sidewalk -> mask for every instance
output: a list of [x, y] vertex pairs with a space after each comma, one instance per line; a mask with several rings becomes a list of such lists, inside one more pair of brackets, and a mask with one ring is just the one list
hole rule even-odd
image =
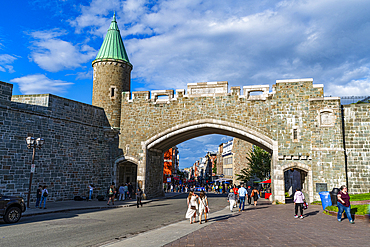
[[[35, 203], [30, 204], [31, 208], [28, 208], [21, 216], [24, 217], [44, 214], [55, 213], [69, 211], [77, 210], [94, 209], [116, 208], [125, 207], [136, 206], [136, 199], [132, 200], [116, 201], [113, 206], [111, 202], [109, 207], [107, 204], [107, 201], [99, 201], [96, 199], [89, 201], [83, 200], [85, 201], [78, 201], [70, 200], [66, 201], [50, 202], [46, 201], [46, 209], [35, 208]], [[156, 201], [165, 199], [175, 197], [183, 193], [168, 192], [170, 193], [165, 193], [165, 197], [157, 198], [146, 200], [142, 200], [143, 204], [149, 203], [153, 201]]]
[[164, 246], [276, 246], [294, 246], [298, 245], [311, 246], [335, 246], [339, 244], [345, 246], [369, 246], [369, 223], [364, 220], [356, 220], [354, 225], [350, 224], [346, 218], [341, 223], [334, 217], [323, 214], [322, 207], [315, 205], [309, 205], [309, 209], [305, 210], [303, 219], [296, 219], [293, 217], [294, 213], [294, 204], [276, 205], [272, 205], [267, 201], [259, 200], [257, 206], [248, 206], [244, 212], [230, 213], [228, 207], [224, 209], [209, 215], [209, 222], [205, 224], [191, 224], [186, 220], [157, 229], [139, 234], [127, 239], [122, 239], [107, 243], [101, 246], [108, 247], [137, 246], [145, 247]]

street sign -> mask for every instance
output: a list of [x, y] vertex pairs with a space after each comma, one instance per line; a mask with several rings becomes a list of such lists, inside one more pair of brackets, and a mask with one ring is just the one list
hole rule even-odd
[[169, 178], [171, 177], [167, 178], [167, 183], [170, 183], [171, 182], [171, 178]]
[[31, 173], [34, 173], [35, 171], [35, 164], [32, 164], [31, 167]]

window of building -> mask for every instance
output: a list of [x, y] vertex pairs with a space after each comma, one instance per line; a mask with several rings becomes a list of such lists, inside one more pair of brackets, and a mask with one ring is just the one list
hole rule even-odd
[[233, 174], [233, 169], [231, 168], [225, 168], [223, 169], [224, 171], [224, 176], [232, 176], [233, 175], [232, 172]]
[[116, 97], [116, 86], [111, 86], [109, 90], [110, 98], [113, 99]]

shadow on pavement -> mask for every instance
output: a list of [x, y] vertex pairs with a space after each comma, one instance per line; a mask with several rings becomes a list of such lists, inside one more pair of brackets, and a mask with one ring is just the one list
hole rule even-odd
[[[41, 222], [39, 221], [45, 222], [58, 219], [67, 219], [76, 217], [80, 214], [87, 213], [117, 209], [115, 208], [106, 208], [102, 209], [90, 209], [78, 210], [78, 214], [75, 212], [70, 211], [55, 213], [40, 215], [22, 217], [19, 222], [15, 223], [16, 225], [29, 224], [27, 223]], [[15, 224], [9, 224], [5, 223], [1, 218], [0, 221], [0, 228], [2, 227], [11, 226]]]
[[314, 212], [310, 212], [305, 214], [302, 214], [307, 217], [307, 216], [311, 216], [316, 215], [320, 212], [318, 211], [312, 211]]

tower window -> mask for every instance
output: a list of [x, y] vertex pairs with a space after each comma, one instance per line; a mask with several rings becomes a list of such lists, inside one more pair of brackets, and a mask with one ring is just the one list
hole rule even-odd
[[110, 98], [113, 98], [111, 99], [115, 98], [116, 94], [115, 95], [116, 87], [115, 86], [111, 86], [110, 89], [110, 93], [109, 91], [110, 95]]

